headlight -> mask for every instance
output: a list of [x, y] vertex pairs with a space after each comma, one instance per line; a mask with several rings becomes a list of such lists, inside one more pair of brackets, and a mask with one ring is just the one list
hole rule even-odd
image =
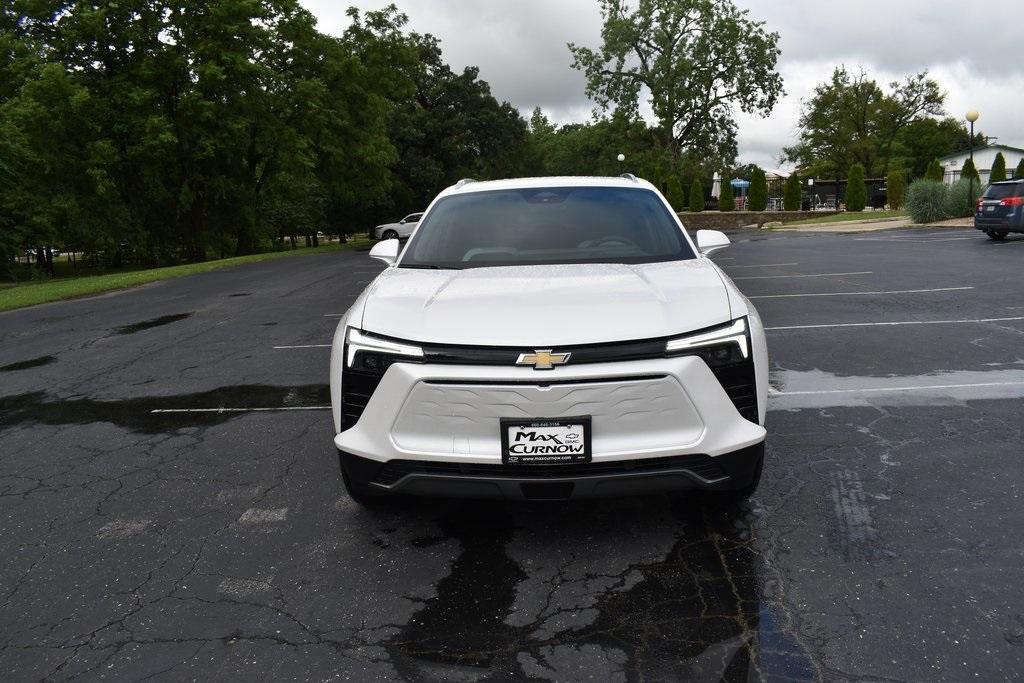
[[423, 350], [417, 346], [373, 336], [351, 327], [347, 329], [346, 340], [346, 367], [372, 372], [383, 372], [396, 358], [415, 359], [422, 359], [424, 355]]
[[742, 362], [750, 358], [750, 343], [746, 318], [740, 318], [726, 325], [714, 329], [666, 341], [666, 354], [671, 355], [699, 355], [712, 367]]

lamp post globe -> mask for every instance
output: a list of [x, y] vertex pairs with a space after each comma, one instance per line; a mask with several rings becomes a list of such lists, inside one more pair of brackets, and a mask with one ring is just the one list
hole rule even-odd
[[625, 155], [621, 153], [617, 155], [617, 160], [620, 162], [624, 162], [626, 157], [625, 156]]

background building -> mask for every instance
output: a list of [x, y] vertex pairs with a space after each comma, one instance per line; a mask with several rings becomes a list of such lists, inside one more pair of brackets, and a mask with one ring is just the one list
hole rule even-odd
[[[992, 165], [998, 152], [1002, 152], [1006, 162], [1007, 176], [1012, 177], [1017, 166], [1024, 155], [1024, 148], [998, 144], [994, 144], [974, 149], [974, 162], [979, 174], [982, 184], [987, 183]], [[943, 168], [945, 182], [952, 183], [958, 181], [964, 164], [971, 155], [969, 151], [948, 155], [939, 159], [940, 164]]]

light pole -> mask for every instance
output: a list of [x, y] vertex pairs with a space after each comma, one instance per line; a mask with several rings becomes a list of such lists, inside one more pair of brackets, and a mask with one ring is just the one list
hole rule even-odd
[[977, 171], [974, 165], [973, 157], [975, 136], [974, 135], [974, 125], [980, 116], [979, 112], [975, 110], [970, 110], [966, 115], [966, 119], [970, 124], [970, 157], [972, 169], [972, 173], [969, 179], [969, 195], [972, 206], [976, 204], [973, 187], [973, 176]]

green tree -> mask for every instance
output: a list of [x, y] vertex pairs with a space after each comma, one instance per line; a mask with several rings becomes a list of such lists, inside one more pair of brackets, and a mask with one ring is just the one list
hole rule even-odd
[[1024, 158], [1022, 158], [1015, 170], [1014, 179], [1024, 179]]
[[704, 188], [699, 178], [695, 176], [690, 187], [689, 210], [692, 212], [703, 212], [705, 208], [705, 203]]
[[906, 172], [902, 170], [892, 170], [888, 173], [887, 180], [887, 199], [890, 209], [896, 211], [902, 210], [904, 206], [906, 197]]
[[784, 200], [783, 202], [785, 211], [796, 211], [800, 210], [802, 201], [802, 187], [800, 179], [796, 173], [792, 173], [786, 180], [784, 190]]
[[612, 106], [630, 118], [639, 117], [641, 93], [650, 93], [648, 101], [658, 122], [657, 138], [662, 149], [676, 157], [687, 149], [706, 159], [732, 161], [736, 154], [736, 111], [767, 116], [783, 93], [782, 79], [776, 68], [779, 52], [777, 33], [765, 31], [764, 23], [751, 19], [747, 11], [738, 9], [732, 0], [640, 0], [635, 5], [625, 0], [599, 0], [604, 23], [601, 48], [595, 49], [568, 44], [574, 59], [573, 66], [587, 77], [587, 94], [606, 110]]
[[749, 210], [757, 212], [767, 210], [768, 190], [766, 176], [764, 170], [759, 167], [755, 167], [752, 172], [751, 183], [749, 190]]
[[[893, 146], [889, 167], [908, 169], [911, 177], [919, 178], [924, 176], [930, 162], [934, 159], [969, 150], [971, 145], [970, 134], [963, 121], [952, 117], [940, 118], [923, 117], [911, 122], [899, 134]], [[986, 146], [986, 140], [983, 131], [975, 134], [974, 144], [976, 148]]]
[[731, 212], [735, 210], [734, 192], [731, 183], [731, 178], [727, 173], [723, 173], [722, 177], [719, 201], [719, 210], [723, 212]]
[[934, 159], [929, 163], [923, 179], [938, 182], [942, 182], [944, 179], [944, 171], [938, 159]]
[[980, 188], [980, 176], [972, 159], [968, 158], [964, 163], [961, 172], [961, 179], [968, 180], [972, 180], [975, 188]]
[[830, 81], [817, 86], [812, 97], [805, 103], [798, 123], [800, 130], [798, 144], [784, 149], [785, 157], [798, 165], [804, 174], [814, 176], [836, 176], [854, 163], [861, 163], [873, 176], [886, 173], [898, 138], [909, 125], [925, 117], [942, 114], [945, 96], [935, 81], [924, 72], [890, 84], [888, 93], [864, 73], [852, 74], [843, 67], [835, 68]]
[[671, 206], [677, 211], [682, 211], [685, 207], [685, 198], [678, 176], [674, 174], [669, 176], [667, 183], [667, 191], [665, 196]]
[[989, 182], [992, 183], [1004, 181], [1007, 179], [1006, 168], [1006, 161], [1002, 153], [998, 152], [993, 162], [990, 174]]
[[866, 205], [867, 197], [867, 192], [865, 182], [865, 169], [863, 165], [856, 163], [849, 170], [847, 182], [847, 190], [845, 199], [846, 211], [858, 212], [863, 211]]

